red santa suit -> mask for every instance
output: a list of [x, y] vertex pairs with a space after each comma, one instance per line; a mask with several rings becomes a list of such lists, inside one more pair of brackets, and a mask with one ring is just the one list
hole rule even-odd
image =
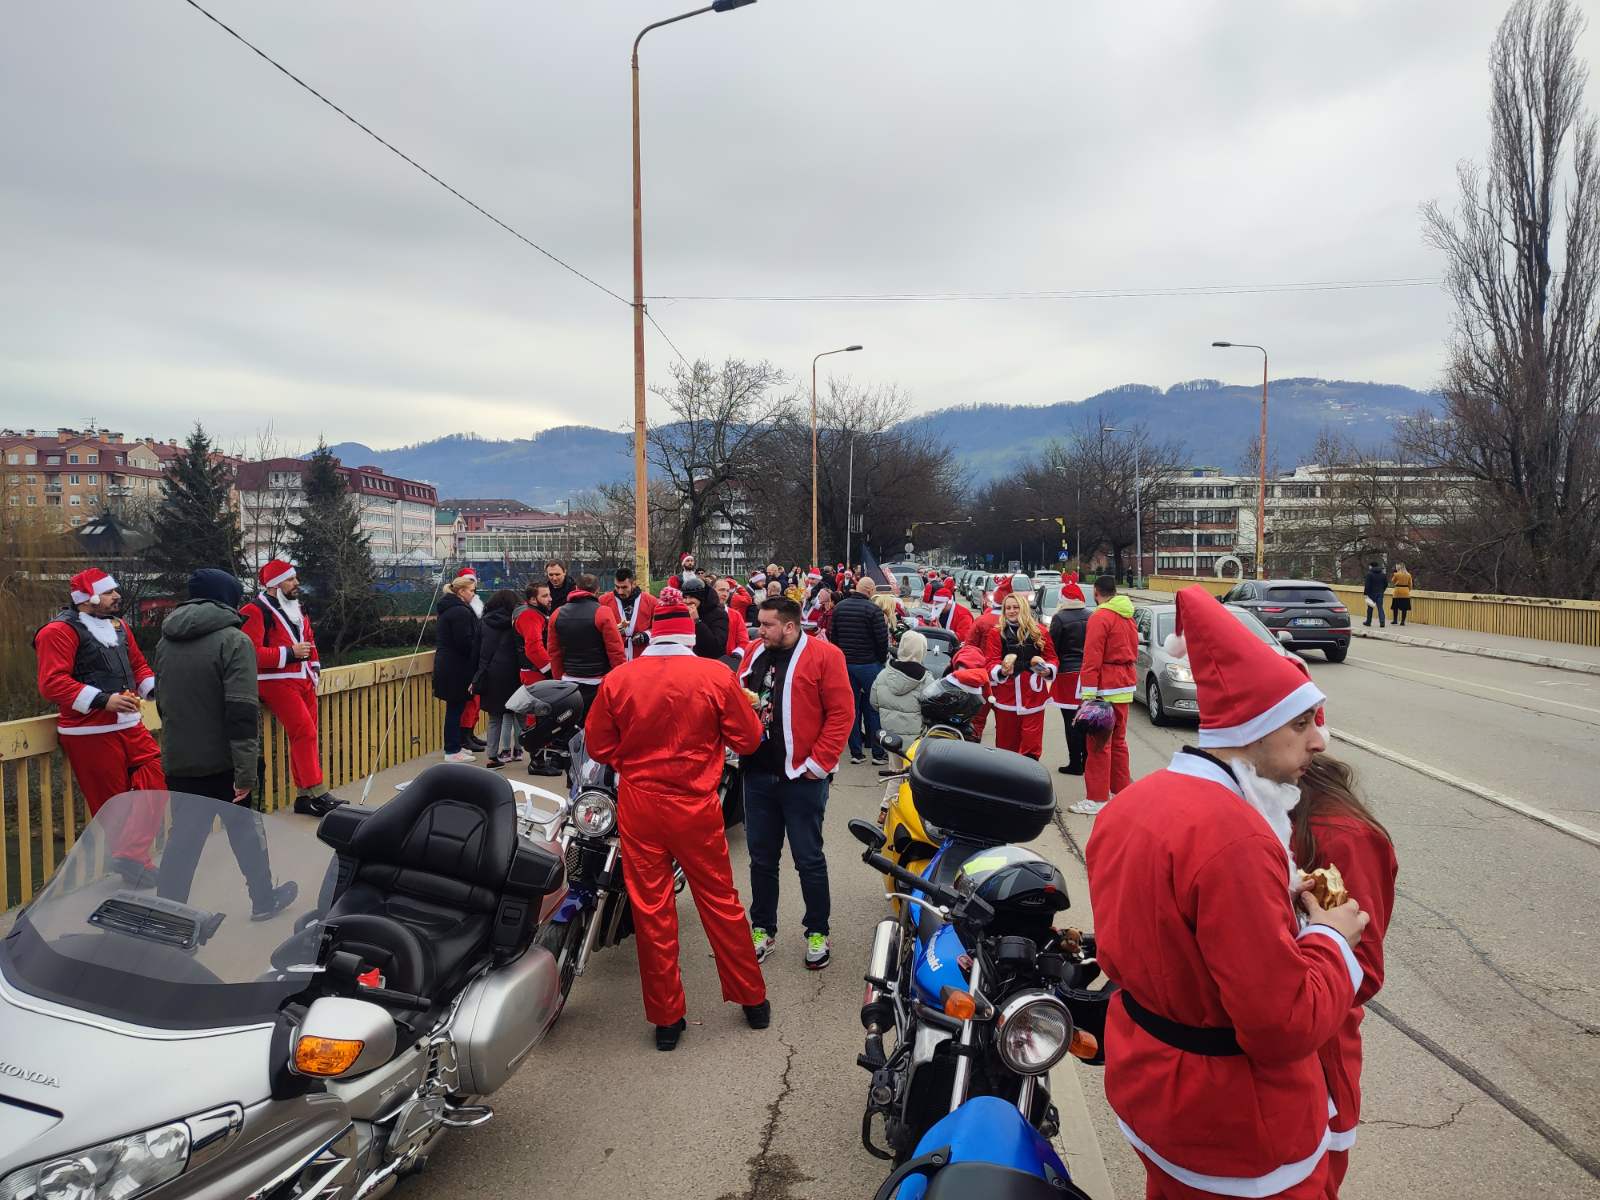
[[1200, 750], [1187, 749], [1115, 798], [1098, 817], [1085, 851], [1100, 964], [1122, 992], [1111, 1001], [1106, 1032], [1105, 1092], [1121, 1129], [1147, 1166], [1147, 1198], [1199, 1195], [1321, 1197], [1326, 1186], [1331, 1106], [1318, 1051], [1343, 1027], [1365, 972], [1344, 937], [1327, 924], [1302, 925], [1291, 890], [1297, 875], [1286, 844], [1295, 789], [1265, 783], [1203, 749], [1246, 746], [1321, 703], [1323, 694], [1273, 648], [1255, 640], [1202, 587], [1179, 592], [1179, 628], [1186, 627], [1201, 709]]
[[684, 579], [699, 577], [697, 571], [691, 561], [694, 557], [692, 553], [685, 553], [680, 556], [680, 573], [669, 577], [665, 586], [681, 590]]
[[[782, 714], [785, 774], [790, 779], [797, 779], [809, 771], [822, 778], [833, 773], [846, 744], [855, 712], [855, 702], [843, 653], [837, 646], [802, 632], [794, 647], [784, 679]], [[740, 685], [755, 692], [752, 681], [758, 679], [766, 643], [758, 641], [744, 659], [739, 672]]]
[[1078, 687], [1080, 701], [1098, 698], [1109, 702], [1115, 719], [1111, 731], [1091, 732], [1086, 739], [1085, 785], [1087, 802], [1105, 802], [1128, 786], [1131, 781], [1126, 733], [1127, 720], [1137, 678], [1136, 665], [1139, 642], [1131, 601], [1117, 595], [1095, 609], [1088, 621]]
[[1003, 616], [993, 624], [985, 623], [976, 644], [983, 653], [989, 684], [989, 701], [995, 713], [997, 748], [1016, 752], [1038, 760], [1041, 754], [1045, 711], [1049, 703], [1052, 682], [1057, 672], [1058, 658], [1051, 639], [1040, 630], [1043, 646], [1037, 649], [1043, 664], [1041, 669], [1021, 668], [1006, 676], [1003, 672], [1003, 658], [1011, 648], [1005, 643]]
[[[123, 620], [82, 612], [75, 607], [62, 610], [35, 634], [38, 690], [43, 698], [57, 706], [59, 743], [91, 813], [96, 815], [108, 799], [125, 791], [162, 791], [166, 787], [159, 746], [144, 725], [140, 711], [114, 712], [105, 705], [117, 693], [148, 698], [156, 687], [155, 675]], [[141, 868], [153, 866], [149, 851], [159, 831], [166, 804], [156, 801], [126, 804], [113, 834], [112, 856]], [[103, 596], [119, 587], [114, 578], [93, 567], [71, 577], [72, 604], [100, 608]]]
[[630, 612], [625, 612], [622, 603], [614, 591], [605, 593], [600, 599], [601, 606], [608, 609], [616, 620], [622, 642], [625, 661], [636, 657], [648, 641], [652, 621], [658, 602], [655, 596], [639, 590]]
[[[281, 597], [280, 586], [297, 577], [295, 568], [287, 562], [272, 559], [257, 572], [262, 591], [242, 608], [243, 630], [255, 647], [259, 697], [283, 727], [289, 743], [291, 776], [301, 795], [315, 795], [325, 790], [319, 748], [317, 682], [320, 676], [320, 662], [309, 615], [304, 613], [298, 601]], [[303, 660], [295, 656], [294, 645], [300, 642], [310, 643], [309, 655]]]
[[585, 722], [585, 745], [590, 756], [615, 768], [620, 776], [618, 817], [625, 882], [632, 905], [646, 1018], [656, 1026], [671, 1026], [685, 1016], [686, 1004], [678, 961], [678, 932], [673, 863], [682, 867], [713, 952], [725, 1000], [743, 1005], [760, 1005], [766, 993], [746, 914], [733, 880], [717, 787], [725, 761], [724, 745], [745, 754], [760, 745], [763, 727], [730, 671], [718, 662], [693, 655], [693, 623], [675, 588], [664, 592], [652, 624], [652, 642], [638, 657], [606, 675]]
[[987, 635], [985, 631], [998, 625], [998, 617], [994, 614], [986, 614], [974, 619], [963, 640], [961, 647], [952, 658], [952, 671], [962, 668], [975, 667], [982, 671], [985, 681], [983, 692], [986, 703], [971, 721], [975, 740], [981, 743], [987, 724], [990, 710], [987, 680], [988, 667], [986, 654], [982, 644]]
[[934, 623], [940, 627], [950, 630], [961, 642], [966, 640], [976, 620], [971, 610], [960, 604], [955, 597], [954, 580], [946, 580], [934, 595], [932, 603]]
[[519, 663], [519, 682], [525, 686], [550, 677], [550, 658], [546, 642], [547, 627], [551, 614], [529, 603], [518, 609], [513, 618], [513, 628], [521, 640], [521, 659]]
[[1350, 893], [1369, 915], [1369, 923], [1354, 951], [1364, 973], [1352, 1006], [1336, 1035], [1321, 1047], [1319, 1055], [1331, 1100], [1337, 1110], [1330, 1120], [1328, 1196], [1335, 1197], [1345, 1175], [1360, 1116], [1362, 1051], [1361, 1027], [1365, 1004], [1382, 986], [1384, 969], [1383, 940], [1393, 907], [1397, 862], [1393, 844], [1385, 833], [1368, 822], [1347, 813], [1333, 812], [1312, 817], [1310, 825], [1317, 846], [1314, 860], [1298, 864], [1306, 871], [1332, 864], [1338, 868]]

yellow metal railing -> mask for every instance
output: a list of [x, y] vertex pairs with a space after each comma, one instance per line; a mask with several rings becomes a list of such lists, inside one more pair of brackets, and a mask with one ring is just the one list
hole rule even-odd
[[[1593, 601], [1426, 591], [1413, 589], [1408, 625], [1424, 625], [1588, 646], [1600, 646], [1600, 601]], [[1146, 582], [1147, 590], [1171, 593], [1197, 582], [1219, 597], [1238, 581], [1152, 575]], [[1363, 593], [1359, 586], [1336, 584], [1331, 587], [1357, 619], [1364, 613]]]
[[[318, 686], [320, 742], [325, 781], [334, 788], [442, 747], [444, 705], [431, 694], [432, 651], [325, 669]], [[59, 747], [54, 715], [0, 723], [0, 910], [27, 901], [51, 874], [88, 821], [88, 815], [69, 766]], [[264, 769], [261, 803], [268, 811], [287, 807], [294, 797], [286, 735], [276, 720], [263, 707], [262, 742]], [[145, 704], [145, 723], [159, 738], [160, 720], [155, 704]]]

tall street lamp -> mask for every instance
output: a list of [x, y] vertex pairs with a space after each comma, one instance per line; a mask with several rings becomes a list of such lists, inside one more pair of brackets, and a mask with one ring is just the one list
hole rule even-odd
[[1120, 433], [1130, 435], [1133, 439], [1135, 475], [1136, 527], [1136, 563], [1135, 578], [1142, 582], [1143, 578], [1142, 539], [1142, 508], [1141, 473], [1138, 438], [1135, 431], [1127, 428], [1101, 426], [1101, 433]]
[[818, 354], [813, 358], [811, 395], [811, 566], [820, 566], [818, 554], [818, 452], [817, 401], [817, 364], [820, 358], [834, 354], [863, 350], [863, 345], [856, 344]]
[[1253, 344], [1243, 344], [1224, 341], [1214, 341], [1211, 345], [1215, 348], [1243, 348], [1259, 350], [1263, 356], [1263, 371], [1259, 445], [1259, 485], [1256, 523], [1255, 578], [1264, 578], [1265, 506], [1267, 483], [1267, 421], [1268, 399], [1268, 353], [1265, 347]]
[[632, 93], [633, 264], [634, 299], [633, 320], [635, 383], [634, 414], [636, 573], [639, 586], [648, 590], [650, 579], [648, 525], [648, 486], [646, 452], [646, 377], [644, 339], [645, 309], [643, 291], [642, 206], [639, 46], [644, 36], [652, 30], [710, 12], [723, 12], [753, 4], [756, 0], [714, 0], [710, 5], [647, 25], [635, 39], [631, 59]]

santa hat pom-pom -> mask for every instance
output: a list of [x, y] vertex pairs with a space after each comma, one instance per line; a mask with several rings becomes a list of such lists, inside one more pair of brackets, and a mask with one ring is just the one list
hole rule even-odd
[[1186, 637], [1175, 633], [1168, 635], [1163, 644], [1163, 649], [1169, 657], [1177, 659], [1184, 659], [1188, 658]]
[[661, 591], [657, 599], [658, 605], [662, 607], [683, 607], [685, 603], [684, 596], [681, 590], [668, 584]]

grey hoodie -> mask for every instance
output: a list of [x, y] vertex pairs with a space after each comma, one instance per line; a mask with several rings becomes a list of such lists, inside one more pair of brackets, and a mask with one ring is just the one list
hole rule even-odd
[[157, 701], [162, 720], [163, 768], [169, 777], [195, 777], [231, 773], [235, 789], [255, 790], [258, 767], [259, 705], [254, 647], [242, 630], [243, 618], [238, 611], [214, 600], [191, 600], [173, 609], [162, 623], [162, 639], [155, 651], [161, 685]]

